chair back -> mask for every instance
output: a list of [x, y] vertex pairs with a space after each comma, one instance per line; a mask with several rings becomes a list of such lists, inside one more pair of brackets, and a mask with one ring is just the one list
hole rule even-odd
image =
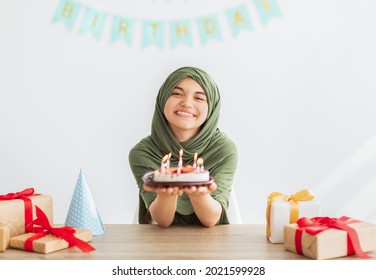
[[229, 199], [228, 216], [230, 224], [242, 224], [242, 220], [239, 207], [237, 198], [236, 193], [234, 187], [232, 187], [232, 191], [231, 191]]

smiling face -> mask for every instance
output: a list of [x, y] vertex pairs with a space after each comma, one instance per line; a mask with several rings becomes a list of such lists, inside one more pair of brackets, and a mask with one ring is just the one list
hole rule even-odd
[[208, 104], [207, 97], [203, 89], [196, 81], [191, 78], [185, 78], [176, 86], [167, 100], [164, 109], [164, 114], [175, 137], [181, 142], [191, 139], [199, 133], [201, 126], [206, 120], [208, 113]]

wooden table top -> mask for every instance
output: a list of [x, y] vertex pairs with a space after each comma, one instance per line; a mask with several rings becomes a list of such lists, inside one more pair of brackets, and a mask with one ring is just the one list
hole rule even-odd
[[[265, 234], [265, 225], [251, 225], [247, 224], [237, 225], [222, 225], [209, 228], [197, 226], [175, 226], [164, 228], [154, 225], [122, 224], [105, 225], [106, 233], [95, 237], [91, 243], [97, 250], [86, 254], [74, 247], [47, 254], [34, 253], [8, 248], [6, 252], [0, 252], [0, 259], [15, 260], [26, 260], [30, 259], [41, 260], [45, 259], [58, 260], [226, 260], [303, 260], [308, 258], [285, 250], [283, 244], [273, 244], [267, 241]], [[355, 255], [340, 259], [358, 259]], [[376, 257], [376, 251], [369, 254]]]

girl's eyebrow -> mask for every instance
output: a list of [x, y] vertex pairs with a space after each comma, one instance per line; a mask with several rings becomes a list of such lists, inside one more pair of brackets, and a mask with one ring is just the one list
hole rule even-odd
[[[206, 96], [206, 94], [207, 93], [198, 91], [194, 93], [197, 94], [201, 94]], [[184, 91], [184, 89], [180, 87], [177, 86], [173, 89], [178, 89], [182, 91]]]

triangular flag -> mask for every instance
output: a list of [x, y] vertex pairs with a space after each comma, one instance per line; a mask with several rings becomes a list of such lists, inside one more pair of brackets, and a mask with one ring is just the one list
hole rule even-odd
[[68, 213], [66, 218], [65, 225], [83, 229], [91, 230], [93, 235], [99, 235], [104, 234], [105, 230], [98, 211], [95, 205], [89, 189], [83, 169], [81, 169], [70, 205]]

